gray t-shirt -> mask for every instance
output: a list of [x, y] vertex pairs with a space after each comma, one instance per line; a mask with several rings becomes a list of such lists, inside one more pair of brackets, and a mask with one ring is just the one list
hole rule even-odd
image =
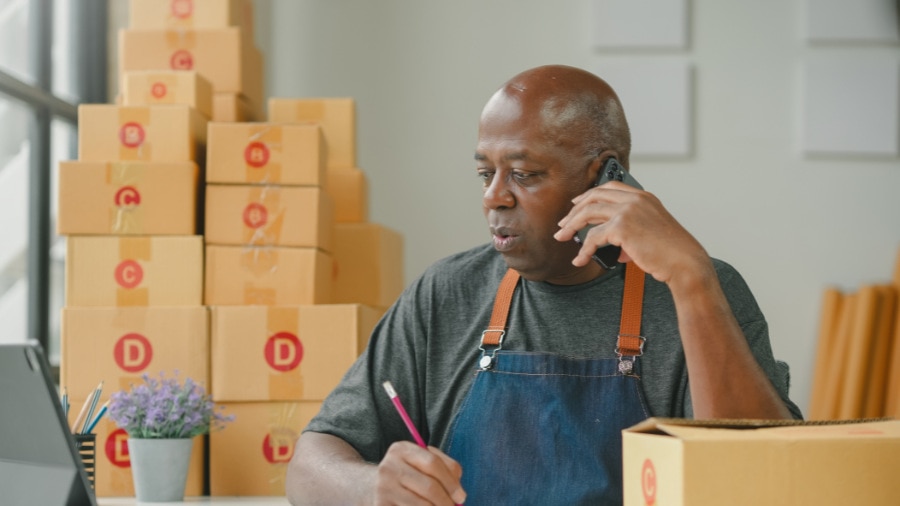
[[[346, 440], [369, 462], [379, 462], [392, 442], [410, 439], [410, 435], [381, 385], [390, 379], [415, 425], [429, 445], [443, 447], [456, 411], [467, 394], [477, 368], [481, 335], [488, 325], [497, 288], [507, 268], [502, 256], [488, 244], [439, 260], [406, 289], [374, 329], [368, 347], [325, 401], [321, 410], [304, 430], [331, 434]], [[583, 285], [565, 286], [521, 280], [513, 298], [503, 350], [543, 352], [582, 358], [614, 358], [620, 315], [625, 269], [615, 269]], [[692, 417], [692, 411], [685, 360], [672, 297], [666, 285], [646, 276], [641, 332], [647, 338], [641, 362], [641, 384], [652, 416]], [[774, 359], [770, 345], [766, 321], [744, 280], [730, 265], [714, 259], [719, 279], [737, 320], [743, 330], [753, 354], [794, 416], [800, 418], [800, 410], [788, 398], [789, 378], [787, 365]]]

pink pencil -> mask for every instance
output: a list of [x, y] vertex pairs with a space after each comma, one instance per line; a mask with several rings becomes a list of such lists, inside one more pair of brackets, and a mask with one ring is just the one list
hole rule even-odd
[[[384, 381], [383, 386], [408, 429], [418, 445], [423, 448], [428, 447], [417, 430], [401, 402], [396, 391], [393, 387], [390, 381]], [[461, 506], [457, 504], [456, 506]]]
[[384, 381], [383, 386], [411, 434], [419, 446], [425, 448], [427, 446], [417, 430], [401, 402], [397, 394], [390, 381]]

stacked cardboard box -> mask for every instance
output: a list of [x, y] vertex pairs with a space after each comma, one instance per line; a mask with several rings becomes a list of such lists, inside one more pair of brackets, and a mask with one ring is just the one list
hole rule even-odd
[[[203, 302], [202, 187], [208, 123], [213, 117], [220, 92], [240, 103], [257, 105], [245, 108], [255, 116], [262, 106], [261, 59], [251, 41], [249, 1], [131, 0], [131, 26], [120, 33], [121, 85], [117, 105], [84, 105], [79, 108], [79, 160], [60, 164], [59, 233], [68, 235], [66, 301], [63, 316], [61, 383], [78, 407], [101, 379], [104, 383], [102, 403], [115, 391], [129, 388], [145, 374], [189, 377], [209, 387], [209, 313]], [[107, 418], [97, 426], [96, 492], [100, 496], [125, 496], [134, 494], [126, 434]], [[196, 437], [185, 494], [206, 494], [206, 437]], [[220, 61], [214, 50], [236, 55], [236, 64]], [[165, 63], [153, 59], [165, 54]]]
[[333, 200], [321, 189], [324, 182], [324, 158], [320, 128], [316, 125], [283, 125], [271, 123], [211, 123], [206, 194], [206, 281], [205, 300], [208, 305], [229, 305], [252, 304], [275, 305], [319, 304], [331, 302], [333, 222]]
[[381, 313], [374, 308], [358, 304], [319, 304], [315, 305], [254, 305], [216, 306], [211, 308], [213, 394], [216, 401], [225, 405], [227, 412], [235, 414], [236, 418], [227, 429], [210, 434], [210, 493], [216, 496], [284, 496], [287, 465], [293, 455], [295, 442], [301, 431], [318, 411], [323, 400], [362, 351]]
[[[98, 104], [79, 107], [79, 160], [60, 163], [59, 215], [58, 233], [67, 235], [66, 290], [62, 321], [61, 383], [76, 407], [82, 405], [100, 380], [105, 383], [100, 403], [107, 401], [111, 393], [141, 381], [140, 376], [179, 373], [206, 384], [209, 376], [208, 360], [197, 360], [197, 356], [208, 357], [208, 312], [202, 305], [202, 237], [196, 234], [199, 166], [196, 158], [204, 151], [206, 118], [190, 105], [115, 106]], [[125, 434], [106, 420], [97, 428], [98, 447], [108, 450], [97, 455], [95, 487], [99, 496], [133, 494]], [[188, 480], [187, 494], [203, 494], [203, 438], [197, 438]]]
[[811, 505], [826, 506], [897, 504], [900, 488], [895, 471], [900, 465], [900, 421], [891, 419], [823, 421], [775, 420], [699, 420], [650, 418], [623, 431], [623, 485], [625, 506], [665, 505], [714, 506], [725, 504], [736, 506], [766, 505], [777, 506]]
[[[120, 32], [121, 93], [113, 105], [84, 106], [80, 112], [80, 160], [60, 165], [60, 233], [70, 235], [64, 315], [62, 381], [76, 405], [104, 378], [104, 397], [139, 380], [142, 374], [179, 373], [202, 382], [236, 421], [196, 442], [186, 495], [283, 495], [285, 474], [297, 436], [363, 349], [380, 316], [402, 290], [402, 239], [397, 232], [368, 221], [367, 176], [356, 166], [355, 105], [352, 99], [275, 99], [268, 105], [277, 117], [264, 122], [263, 102], [262, 59], [252, 41], [252, 9], [250, 0], [131, 0], [131, 27]], [[97, 494], [103, 496], [133, 495], [126, 434], [107, 419], [98, 426]]]
[[[105, 382], [100, 403], [107, 401], [111, 393], [141, 381], [142, 374], [179, 373], [207, 384], [209, 376], [208, 360], [196, 360], [196, 355], [208, 356], [208, 313], [202, 305], [202, 237], [197, 236], [199, 179], [205, 147], [207, 117], [188, 101], [149, 105], [133, 102], [129, 105], [92, 104], [79, 106], [79, 160], [62, 162], [59, 167], [60, 180], [58, 233], [67, 235], [65, 306], [62, 313], [61, 383], [76, 407], [84, 403], [99, 381]], [[99, 496], [131, 495], [133, 488], [125, 434], [106, 418], [96, 429], [97, 447], [108, 450], [97, 455], [94, 487]], [[204, 483], [203, 463], [204, 439], [197, 437], [188, 479], [187, 494], [202, 495]], [[178, 76], [178, 80], [197, 85], [198, 76]]]
[[264, 114], [263, 56], [254, 43], [252, 2], [248, 0], [130, 0], [130, 28], [119, 32], [120, 69], [124, 72], [152, 70], [195, 70], [212, 84], [211, 119], [215, 121], [249, 121], [261, 119]]
[[368, 186], [366, 174], [356, 165], [356, 120], [355, 101], [351, 98], [269, 98], [268, 115], [271, 121], [279, 122], [320, 124], [323, 132], [328, 160], [326, 174], [326, 192], [335, 202], [335, 225], [333, 250], [335, 265], [335, 275], [332, 298], [335, 303], [362, 303], [384, 310], [392, 304], [403, 288], [403, 251], [402, 236], [396, 231], [368, 220]]
[[[291, 126], [267, 123], [211, 123], [209, 133], [206, 211], [206, 269], [205, 302], [211, 306], [213, 354], [212, 359], [214, 401], [224, 404], [237, 418], [227, 429], [210, 435], [210, 492], [214, 495], [284, 495], [285, 472], [300, 430], [318, 410], [318, 402], [307, 402], [305, 379], [314, 384], [319, 379], [307, 372], [310, 363], [324, 365], [327, 358], [315, 345], [324, 336], [308, 313], [331, 298], [333, 208], [331, 200], [323, 191], [325, 158], [321, 133], [317, 125]], [[350, 354], [355, 354], [356, 326], [349, 325], [327, 335], [337, 343], [345, 336], [354, 336]]]
[[[206, 206], [206, 302], [211, 308], [213, 398], [238, 416], [231, 428], [210, 435], [210, 488], [212, 495], [283, 495], [285, 473], [298, 435], [365, 346], [378, 319], [402, 288], [402, 245], [398, 233], [367, 222], [367, 188], [364, 173], [355, 166], [355, 112], [353, 99], [277, 99], [270, 103], [269, 123], [210, 124]], [[360, 290], [339, 289], [342, 277]], [[349, 260], [336, 262], [340, 254]]]

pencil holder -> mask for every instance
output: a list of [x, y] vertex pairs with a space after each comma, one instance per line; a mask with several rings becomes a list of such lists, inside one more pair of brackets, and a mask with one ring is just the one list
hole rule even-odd
[[84, 466], [92, 488], [95, 488], [96, 445], [96, 435], [92, 433], [90, 434], [74, 434], [75, 444], [76, 450]]

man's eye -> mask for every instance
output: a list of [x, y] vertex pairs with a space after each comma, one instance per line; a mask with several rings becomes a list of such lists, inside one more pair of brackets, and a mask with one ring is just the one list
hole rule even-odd
[[477, 174], [478, 178], [482, 180], [482, 182], [486, 184], [490, 182], [493, 176], [493, 172], [487, 171], [479, 171]]
[[527, 182], [533, 178], [535, 174], [520, 172], [516, 172], [512, 175], [518, 182], [523, 183]]

